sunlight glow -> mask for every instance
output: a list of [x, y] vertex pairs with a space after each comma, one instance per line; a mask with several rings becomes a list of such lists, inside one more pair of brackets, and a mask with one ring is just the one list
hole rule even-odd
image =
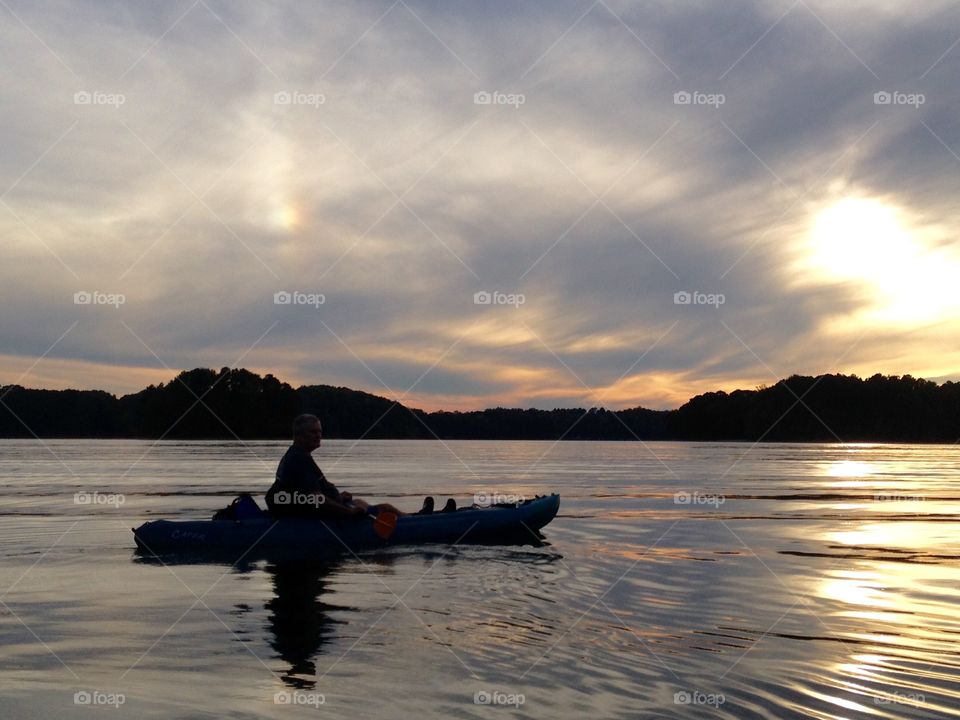
[[830, 477], [849, 478], [862, 477], [872, 475], [871, 464], [861, 461], [843, 460], [830, 463], [825, 473]]
[[297, 207], [290, 203], [283, 203], [272, 212], [272, 225], [277, 228], [285, 230], [294, 230], [300, 223], [300, 213]]
[[822, 597], [840, 601], [849, 605], [873, 607], [891, 607], [890, 598], [885, 598], [879, 581], [880, 573], [856, 571], [839, 571], [836, 577], [822, 581], [818, 594]]
[[952, 279], [960, 269], [960, 262], [955, 258], [931, 249], [924, 232], [906, 225], [901, 210], [878, 200], [859, 197], [847, 197], [831, 205], [817, 214], [812, 228], [810, 261], [817, 270], [833, 280], [860, 282], [876, 297], [870, 315], [877, 320], [900, 322], [933, 321], [944, 317], [958, 306], [956, 294], [952, 289]]
[[[945, 543], [943, 538], [930, 534], [930, 526], [921, 522], [878, 522], [874, 523], [863, 523], [855, 529], [833, 532], [828, 535], [829, 542], [860, 548], [874, 545], [878, 548], [901, 547], [910, 547], [917, 551], [940, 547]], [[938, 505], [928, 508], [928, 512], [938, 512], [942, 506]], [[945, 503], [943, 508], [947, 513], [954, 509]], [[882, 509], [887, 507], [887, 503], [876, 503]]]

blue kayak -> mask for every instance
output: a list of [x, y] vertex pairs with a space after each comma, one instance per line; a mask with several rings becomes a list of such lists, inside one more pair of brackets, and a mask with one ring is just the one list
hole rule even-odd
[[524, 501], [515, 505], [483, 508], [472, 507], [450, 512], [400, 516], [390, 537], [385, 539], [376, 534], [370, 518], [325, 520], [263, 517], [242, 520], [150, 521], [133, 530], [138, 549], [153, 554], [222, 552], [251, 553], [328, 552], [351, 551], [400, 545], [448, 543], [530, 544], [540, 540], [539, 530], [556, 516], [559, 506], [559, 494], [553, 494]]

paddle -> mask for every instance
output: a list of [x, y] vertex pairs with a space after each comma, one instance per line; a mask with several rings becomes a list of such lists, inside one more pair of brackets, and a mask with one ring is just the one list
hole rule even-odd
[[387, 540], [391, 537], [395, 530], [397, 525], [398, 517], [396, 513], [389, 511], [379, 511], [374, 519], [373, 528], [376, 534], [382, 539]]

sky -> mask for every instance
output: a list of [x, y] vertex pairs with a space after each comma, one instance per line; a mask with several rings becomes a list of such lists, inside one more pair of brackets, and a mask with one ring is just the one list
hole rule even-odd
[[194, 367], [245, 367], [292, 383], [344, 385], [431, 410], [493, 407], [676, 407], [697, 393], [767, 385], [795, 373], [910, 374], [940, 381], [958, 377], [960, 124], [955, 80], [960, 72], [960, 7], [950, 2], [627, 2], [618, 0], [529, 2], [105, 2], [1, 0], [0, 37], [6, 79], [0, 86], [0, 301], [0, 384], [132, 392]]

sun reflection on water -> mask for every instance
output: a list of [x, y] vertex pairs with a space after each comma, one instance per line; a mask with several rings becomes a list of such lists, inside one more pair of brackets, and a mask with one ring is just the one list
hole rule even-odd
[[842, 460], [829, 463], [825, 474], [830, 477], [843, 478], [853, 478], [866, 477], [873, 474], [872, 465], [866, 462], [854, 460]]
[[[821, 698], [842, 706], [851, 691], [872, 700], [864, 702], [869, 713], [889, 717], [901, 717], [910, 707], [945, 716], [957, 713], [940, 705], [937, 696], [960, 700], [956, 691], [942, 687], [944, 679], [954, 679], [947, 669], [955, 656], [955, 599], [960, 593], [956, 587], [955, 540], [940, 522], [889, 520], [861, 523], [852, 528], [824, 533], [822, 537], [837, 563], [815, 581], [813, 594], [822, 600], [823, 617], [832, 637], [851, 649], [848, 657], [839, 657], [824, 668], [827, 681], [836, 691], [836, 696]], [[835, 476], [840, 476], [852, 466], [844, 466]]]

